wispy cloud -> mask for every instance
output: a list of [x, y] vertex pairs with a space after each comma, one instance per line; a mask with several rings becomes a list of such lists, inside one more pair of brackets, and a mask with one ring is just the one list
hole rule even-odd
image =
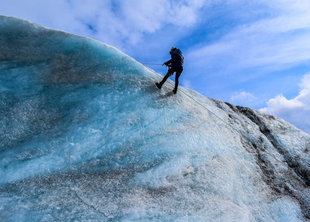
[[244, 91], [241, 92], [233, 94], [230, 99], [231, 102], [237, 105], [248, 106], [249, 106], [254, 103], [257, 99], [254, 95], [248, 92]]
[[121, 47], [127, 44], [135, 45], [142, 39], [144, 34], [156, 32], [164, 26], [171, 25], [186, 27], [194, 24], [198, 20], [197, 12], [204, 4], [204, 0], [159, 0], [155, 1], [151, 0], [128, 0], [124, 1], [120, 0], [78, 0], [70, 1], [56, 0], [52, 1], [46, 0], [30, 0], [26, 1], [12, 0], [2, 2], [0, 13], [6, 15], [10, 15], [25, 18], [38, 23], [51, 27], [95, 38], [108, 43]]
[[247, 68], [262, 67], [272, 69], [272, 70], [286, 68], [306, 61], [310, 59], [310, 2], [306, 0], [302, 1], [298, 1], [305, 7], [298, 7], [299, 5], [292, 1], [282, 1], [281, 8], [277, 8], [275, 4], [265, 3], [270, 7], [276, 7], [272, 9], [275, 15], [269, 18], [264, 18], [249, 24], [243, 24], [241, 23], [224, 35], [217, 41], [211, 43], [206, 42], [205, 46], [199, 45], [199, 48], [188, 53], [188, 57], [191, 58], [192, 65], [196, 67], [209, 66], [214, 68], [220, 65], [231, 72], [243, 70]]
[[[210, 24], [216, 23], [225, 17], [224, 25], [219, 35], [218, 29], [212, 30], [215, 33], [206, 33], [210, 36], [214, 35], [218, 38], [207, 37], [188, 50], [185, 56], [188, 65], [187, 69], [196, 80], [196, 82], [192, 80], [192, 86], [204, 94], [224, 100], [231, 100], [235, 92], [245, 91], [258, 96], [257, 100], [242, 104], [242, 105], [254, 107], [262, 107], [264, 102], [278, 94], [292, 94], [293, 89], [296, 93], [299, 86], [290, 84], [289, 85], [288, 80], [294, 78], [300, 78], [305, 72], [306, 67], [309, 67], [310, 55], [310, 1], [306, 0], [278, 0], [272, 1], [262, 0], [246, 2], [241, 0], [231, 2], [232, 6], [243, 1], [242, 6], [249, 10], [243, 10], [229, 5], [224, 5], [229, 9], [219, 17], [212, 18]], [[288, 85], [285, 90], [281, 92], [284, 87], [279, 84], [284, 83]], [[259, 16], [252, 12], [256, 10], [260, 12]], [[236, 14], [241, 15], [241, 18], [234, 19]], [[253, 13], [253, 17], [250, 19], [246, 16]], [[205, 83], [204, 87], [200, 86], [201, 82]], [[299, 70], [301, 66], [304, 70]], [[245, 20], [242, 15], [247, 18]]]

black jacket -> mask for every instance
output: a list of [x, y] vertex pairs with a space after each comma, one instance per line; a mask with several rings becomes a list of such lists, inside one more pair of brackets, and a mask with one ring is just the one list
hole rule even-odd
[[164, 65], [171, 66], [171, 68], [183, 68], [184, 57], [183, 57], [182, 53], [179, 48], [178, 50], [177, 48], [170, 53], [171, 55], [171, 59], [163, 64], [166, 64]]

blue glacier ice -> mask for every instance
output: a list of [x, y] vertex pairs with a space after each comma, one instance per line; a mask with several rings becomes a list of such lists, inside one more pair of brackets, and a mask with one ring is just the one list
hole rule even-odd
[[162, 76], [114, 48], [98, 41], [50, 29], [15, 18], [0, 16], [0, 221], [199, 221], [306, 221], [310, 219], [310, 136], [281, 119], [247, 108], [237, 106], [203, 96], [192, 90], [182, 87], [176, 96], [172, 93], [173, 83], [170, 79], [162, 89], [158, 91], [154, 85]]

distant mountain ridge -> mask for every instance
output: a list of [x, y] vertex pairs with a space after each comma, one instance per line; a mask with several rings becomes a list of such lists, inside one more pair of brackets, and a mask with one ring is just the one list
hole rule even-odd
[[173, 88], [172, 81], [168, 81], [160, 91], [153, 85], [161, 76], [113, 47], [97, 41], [42, 27], [16, 18], [0, 16], [0, 217], [2, 221], [210, 221], [306, 221], [310, 219], [310, 135], [279, 118], [251, 109], [208, 98], [192, 90], [182, 87], [176, 96], [171, 92]]

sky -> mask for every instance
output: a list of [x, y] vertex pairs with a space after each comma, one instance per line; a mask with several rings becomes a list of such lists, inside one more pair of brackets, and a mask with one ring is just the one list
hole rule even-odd
[[[180, 48], [185, 58], [184, 63], [184, 70], [180, 78], [181, 85], [197, 91], [206, 96], [243, 106], [251, 107], [282, 118], [310, 134], [310, 66], [310, 0], [304, 0], [26, 0], [0, 0], [0, 14], [25, 19], [52, 28], [92, 38], [114, 46], [142, 63], [156, 63], [161, 64], [169, 59], [169, 51], [172, 46]], [[164, 75], [167, 68], [160, 66], [149, 66], [154, 70]]]

